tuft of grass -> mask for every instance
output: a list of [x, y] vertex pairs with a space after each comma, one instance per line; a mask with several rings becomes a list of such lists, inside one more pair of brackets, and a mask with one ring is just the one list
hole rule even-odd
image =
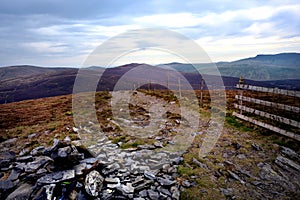
[[185, 177], [191, 176], [195, 175], [195, 172], [189, 167], [187, 167], [180, 165], [177, 170], [179, 174]]
[[253, 128], [246, 126], [244, 125], [247, 123], [243, 122], [242, 122], [233, 116], [229, 115], [227, 115], [225, 119], [226, 123], [242, 132], [248, 132], [253, 131]]
[[70, 111], [66, 111], [64, 114], [67, 116], [72, 116], [74, 114]]
[[140, 139], [137, 139], [132, 142], [123, 143], [120, 147], [123, 149], [131, 148], [135, 148], [139, 146], [140, 145], [146, 144], [145, 143], [144, 141]]

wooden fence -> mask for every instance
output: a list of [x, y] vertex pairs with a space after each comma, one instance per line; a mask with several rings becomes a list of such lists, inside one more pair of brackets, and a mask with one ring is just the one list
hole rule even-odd
[[[241, 119], [270, 130], [289, 137], [300, 141], [300, 132], [299, 134], [300, 122], [296, 121], [298, 117], [299, 119], [300, 108], [294, 105], [286, 105], [285, 102], [273, 102], [245, 96], [243, 96], [243, 91], [247, 90], [253, 92], [268, 93], [276, 95], [281, 95], [288, 96], [292, 98], [296, 99], [300, 97], [300, 91], [285, 90], [276, 88], [271, 88], [255, 86], [244, 84], [242, 78], [239, 83], [235, 86], [239, 89], [239, 94], [234, 97], [238, 100], [238, 103], [235, 103], [234, 106], [239, 112], [233, 112], [234, 116]], [[292, 119], [265, 111], [266, 110], [272, 111], [275, 110], [280, 111], [281, 114], [285, 112], [293, 114], [287, 115], [291, 117], [297, 115], [296, 120]], [[288, 127], [293, 127], [291, 128], [282, 128], [283, 126], [279, 127], [276, 125], [277, 123], [284, 124]], [[255, 105], [259, 105], [260, 109], [263, 109], [264, 111], [254, 108]], [[265, 122], [267, 121], [277, 122], [272, 124]], [[246, 103], [250, 106], [244, 105], [242, 105]]]

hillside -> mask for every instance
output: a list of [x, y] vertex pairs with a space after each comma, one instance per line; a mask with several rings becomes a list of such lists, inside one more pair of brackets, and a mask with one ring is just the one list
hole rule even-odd
[[[133, 122], [128, 124], [128, 120], [112, 116], [110, 105], [111, 93], [107, 92], [100, 92], [96, 94], [96, 105], [98, 121], [106, 137], [94, 129], [98, 124], [89, 123], [80, 127], [74, 127], [72, 108], [72, 96], [68, 95], [4, 104], [0, 105], [0, 199], [13, 199], [17, 196], [33, 199], [45, 199], [51, 196], [59, 199], [66, 196], [88, 199], [95, 195], [99, 196], [103, 199], [130, 199], [134, 198], [155, 199], [159, 196], [164, 199], [184, 200], [213, 199], [292, 199], [300, 194], [299, 180], [300, 168], [299, 144], [292, 140], [253, 126], [246, 125], [240, 121], [228, 115], [221, 135], [211, 152], [205, 158], [198, 158], [198, 152], [207, 134], [207, 129], [209, 125], [209, 105], [205, 106], [199, 110], [201, 117], [199, 129], [191, 145], [183, 155], [173, 153], [167, 154], [158, 150], [166, 145], [171, 145], [174, 137], [179, 129], [178, 122], [185, 124], [186, 120], [180, 118], [176, 112], [178, 104], [171, 94], [160, 90], [149, 92], [141, 90], [131, 96], [130, 115]], [[165, 109], [170, 111], [165, 114], [168, 126], [160, 126], [161, 131], [152, 136], [140, 138], [135, 134], [130, 134], [130, 129], [124, 130], [118, 126], [124, 123], [138, 131], [146, 129], [152, 116], [159, 112], [149, 109], [153, 103], [165, 101]], [[227, 91], [228, 102], [232, 103], [235, 91]], [[93, 184], [97, 186], [98, 190], [93, 190]], [[47, 189], [53, 193], [46, 193]]]
[[[73, 93], [73, 86], [77, 75], [78, 69], [74, 68], [52, 68], [28, 66], [13, 66], [11, 67], [4, 67], [0, 68], [0, 73], [1, 77], [0, 82], [0, 103], [5, 103], [38, 98], [69, 94]], [[133, 63], [117, 67], [105, 69], [97, 67], [91, 67], [84, 70], [83, 72], [87, 78], [98, 77], [102, 72], [103, 74], [97, 89], [99, 91], [112, 91], [122, 76], [123, 86], [129, 89], [133, 89], [134, 85], [141, 83], [147, 84], [144, 87], [151, 81], [153, 86], [163, 88], [158, 85], [165, 85], [167, 81], [167, 77], [169, 77], [169, 85], [176, 90], [178, 89], [178, 80], [184, 77], [188, 80], [190, 85], [195, 89], [199, 89], [199, 85], [201, 77], [198, 73], [186, 72], [177, 73], [176, 71], [144, 64]], [[246, 80], [246, 83], [263, 86], [268, 86], [291, 89], [299, 89], [299, 80], [285, 80], [268, 82], [264, 81], [258, 81]], [[239, 78], [227, 76], [222, 76], [224, 86], [228, 89], [233, 89], [238, 82]], [[213, 75], [210, 75], [206, 77], [211, 82], [219, 78]], [[187, 89], [187, 84], [181, 83], [181, 89]], [[182, 65], [177, 63], [178, 67]]]
[[[218, 68], [222, 76], [237, 77], [242, 76], [247, 79], [262, 81], [275, 80], [296, 79], [300, 79], [300, 53], [280, 53], [282, 54], [268, 55], [257, 55], [256, 57], [248, 58], [243, 59], [231, 62], [219, 62], [215, 64]], [[160, 65], [162, 67], [171, 67], [177, 70], [187, 72], [192, 72], [196, 70], [191, 64], [171, 63], [170, 64]], [[213, 72], [210, 68], [211, 64], [202, 64], [193, 64], [201, 73], [206, 74], [213, 74]]]

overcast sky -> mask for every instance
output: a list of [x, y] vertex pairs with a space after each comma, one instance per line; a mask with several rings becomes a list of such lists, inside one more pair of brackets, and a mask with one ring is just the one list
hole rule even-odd
[[[178, 32], [197, 42], [207, 53], [212, 61], [230, 61], [262, 54], [271, 54], [283, 52], [300, 52], [300, 1], [276, 1], [229, 1], [225, 0], [221, 1], [209, 0], [205, 1], [193, 0], [186, 1], [152, 0], [143, 1], [123, 0], [67, 0], [63, 1], [59, 0], [1, 0], [0, 7], [0, 66], [27, 64], [43, 66], [80, 66], [89, 54], [99, 45], [111, 37], [132, 29], [147, 28], [163, 28]], [[164, 62], [169, 60], [160, 60]]]

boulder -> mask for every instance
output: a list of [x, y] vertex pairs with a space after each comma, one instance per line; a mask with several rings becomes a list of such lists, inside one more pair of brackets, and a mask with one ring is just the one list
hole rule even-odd
[[263, 148], [257, 144], [253, 143], [251, 145], [254, 150], [259, 151], [263, 151]]
[[220, 189], [224, 196], [228, 197], [232, 197], [233, 195], [233, 189], [231, 188], [226, 188], [228, 189], [222, 188], [220, 188]]
[[160, 196], [158, 192], [152, 190], [148, 190], [147, 192], [149, 197], [151, 200], [155, 200], [159, 199]]
[[282, 146], [281, 149], [281, 153], [284, 155], [297, 162], [300, 163], [300, 158], [299, 154], [298, 154], [293, 150], [289, 148], [285, 147]]
[[73, 170], [68, 170], [55, 172], [48, 174], [42, 177], [37, 181], [38, 183], [47, 184], [56, 183], [64, 181], [71, 179], [73, 179], [75, 176], [75, 170], [71, 169]]
[[85, 189], [88, 194], [95, 197], [99, 195], [103, 185], [103, 181], [104, 179], [98, 171], [93, 170], [86, 176], [85, 183]]
[[157, 177], [150, 171], [144, 171], [144, 176], [148, 179], [153, 180]]
[[48, 163], [52, 162], [54, 161], [50, 158], [46, 156], [41, 156], [37, 157], [34, 161], [27, 163], [24, 167], [25, 172], [30, 173], [36, 172], [37, 170]]
[[30, 196], [33, 191], [33, 188], [35, 188], [31, 185], [26, 183], [24, 184], [23, 184], [19, 187], [6, 198], [6, 200], [19, 200], [30, 199]]
[[39, 146], [35, 148], [29, 153], [33, 156], [37, 156], [42, 155], [45, 149], [45, 147], [43, 146]]
[[298, 171], [299, 173], [300, 171], [300, 165], [299, 165], [291, 160], [282, 156], [277, 156], [276, 160], [275, 161], [276, 164], [282, 168], [289, 171], [291, 170], [288, 168], [293, 168], [293, 169]]
[[195, 158], [194, 159], [193, 157], [192, 162], [197, 165], [201, 168], [209, 170], [207, 169], [209, 169], [207, 165], [203, 163], [202, 163]]
[[120, 179], [118, 178], [105, 178], [105, 182], [107, 183], [107, 187], [110, 188], [116, 188], [120, 186]]
[[159, 185], [166, 186], [171, 186], [175, 184], [177, 182], [173, 180], [172, 180], [159, 177], [158, 176], [157, 181], [161, 184]]

